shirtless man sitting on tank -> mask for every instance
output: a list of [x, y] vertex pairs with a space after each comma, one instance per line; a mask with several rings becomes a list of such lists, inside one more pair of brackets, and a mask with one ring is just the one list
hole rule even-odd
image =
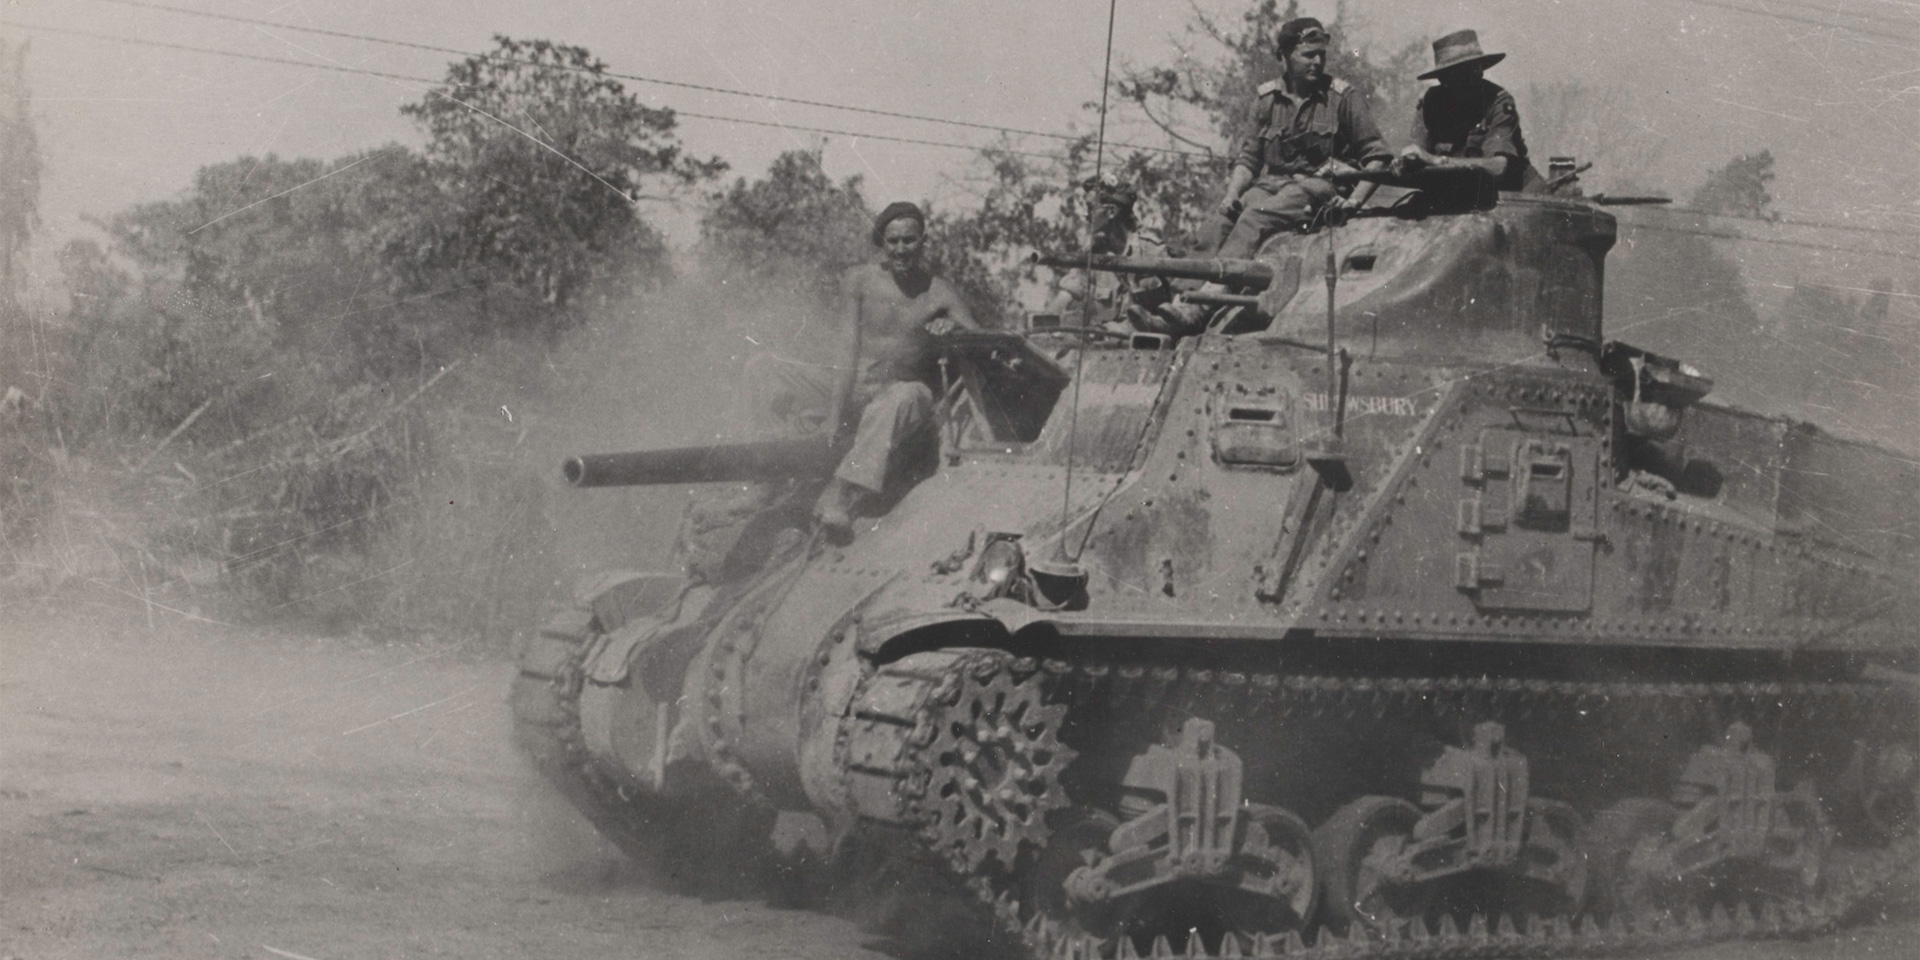
[[828, 536], [842, 541], [851, 535], [852, 519], [862, 501], [881, 492], [895, 466], [896, 454], [909, 439], [932, 428], [934, 385], [938, 380], [936, 337], [957, 329], [979, 329], [966, 305], [952, 286], [932, 273], [924, 262], [925, 215], [915, 203], [897, 202], [886, 207], [875, 220], [870, 239], [882, 254], [878, 261], [853, 267], [842, 278], [846, 323], [837, 333], [833, 364], [824, 368], [777, 361], [755, 363], [748, 376], [760, 396], [755, 406], [776, 425], [790, 429], [810, 422], [840, 438], [851, 429], [853, 441], [816, 505], [815, 516]]

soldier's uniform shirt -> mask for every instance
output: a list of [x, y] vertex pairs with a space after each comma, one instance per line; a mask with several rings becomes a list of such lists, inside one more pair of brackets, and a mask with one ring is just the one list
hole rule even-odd
[[1392, 156], [1371, 116], [1369, 104], [1362, 93], [1341, 79], [1329, 77], [1300, 96], [1288, 92], [1283, 81], [1276, 79], [1260, 85], [1249, 117], [1254, 132], [1242, 142], [1234, 157], [1234, 165], [1247, 167], [1256, 175], [1256, 185], [1299, 174], [1309, 174], [1327, 160], [1337, 158], [1357, 166], [1376, 160], [1389, 160]]
[[1329, 159], [1337, 159], [1358, 167], [1392, 158], [1373, 119], [1365, 95], [1341, 79], [1329, 78], [1300, 94], [1290, 93], [1280, 79], [1260, 85], [1250, 117], [1254, 130], [1235, 152], [1234, 165], [1248, 168], [1256, 178], [1242, 198], [1243, 208], [1217, 254], [1224, 257], [1251, 257], [1264, 240], [1283, 229], [1308, 221], [1312, 214], [1336, 195], [1334, 185], [1311, 174]]
[[1510, 157], [1509, 168], [1496, 187], [1502, 190], [1519, 190], [1543, 184], [1543, 180], [1530, 164], [1513, 96], [1501, 87], [1483, 78], [1471, 83], [1434, 86], [1426, 90], [1415, 110], [1409, 140], [1434, 154], [1447, 157], [1470, 158]]

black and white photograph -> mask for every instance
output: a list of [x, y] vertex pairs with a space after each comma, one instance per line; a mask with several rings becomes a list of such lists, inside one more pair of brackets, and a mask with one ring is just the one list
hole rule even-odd
[[1839, 960], [1920, 956], [1920, 0], [804, 0], [3, 0], [0, 25], [0, 960]]

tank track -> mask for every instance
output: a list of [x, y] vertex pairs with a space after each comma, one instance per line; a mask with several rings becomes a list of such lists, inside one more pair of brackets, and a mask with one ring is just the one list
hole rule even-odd
[[[909, 823], [935, 818], [920, 802], [938, 759], [926, 752], [960, 673], [1006, 672], [1017, 682], [1046, 684], [1055, 699], [1073, 705], [1102, 697], [1150, 698], [1146, 702], [1179, 703], [1192, 708], [1284, 717], [1304, 714], [1383, 718], [1449, 710], [1518, 717], [1535, 710], [1627, 705], [1662, 716], [1692, 716], [1732, 706], [1791, 703], [1814, 718], [1833, 711], [1907, 712], [1915, 709], [1911, 691], [1877, 683], [1644, 683], [1580, 682], [1478, 677], [1369, 678], [1241, 673], [1175, 667], [1025, 658], [983, 649], [920, 653], [879, 669], [858, 698], [849, 744], [870, 762], [849, 765], [854, 787], [887, 788], [902, 798], [902, 819]], [[1768, 900], [1757, 913], [1747, 906], [1613, 916], [1473, 917], [1462, 927], [1445, 914], [1437, 925], [1413, 918], [1376, 932], [1357, 924], [1343, 937], [1324, 927], [1316, 931], [1226, 936], [1215, 954], [1195, 937], [1177, 954], [1162, 937], [1144, 956], [1287, 958], [1291, 960], [1467, 960], [1471, 958], [1636, 956], [1729, 940], [1805, 936], [1830, 929], [1920, 862], [1920, 833], [1910, 833], [1877, 850], [1829, 864], [1829, 882], [1819, 895], [1780, 906]], [[1103, 941], [1022, 902], [1014, 875], [996, 862], [948, 856], [948, 865], [1005, 932], [1017, 938], [1035, 960], [1121, 960], [1142, 956], [1128, 937]]]
[[764, 812], [717, 777], [710, 791], [683, 798], [664, 798], [622, 785], [594, 761], [585, 743], [578, 709], [585, 663], [600, 633], [592, 611], [582, 607], [558, 609], [521, 647], [509, 700], [516, 744], [536, 769], [605, 837], [634, 861], [660, 868], [685, 881], [700, 883], [715, 879], [707, 871], [753, 860], [765, 853], [754, 817]]
[[634, 856], [651, 856], [653, 850], [646, 837], [635, 829], [630, 799], [592, 764], [582, 735], [578, 710], [585, 658], [596, 631], [592, 612], [583, 607], [557, 610], [521, 647], [509, 698], [516, 743], [535, 767], [599, 831], [623, 851]]

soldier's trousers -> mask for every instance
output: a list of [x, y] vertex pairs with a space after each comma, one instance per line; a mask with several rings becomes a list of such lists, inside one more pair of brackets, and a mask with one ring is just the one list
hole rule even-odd
[[[933, 390], [919, 381], [870, 381], [863, 379], [855, 384], [852, 408], [842, 414], [848, 421], [857, 416], [852, 445], [834, 473], [837, 478], [872, 492], [881, 492], [895, 466], [896, 456], [910, 440], [933, 427]], [[762, 428], [791, 435], [817, 432], [831, 428], [826, 419], [842, 374], [834, 368], [788, 360], [771, 355], [759, 355], [748, 362], [746, 373], [755, 416]]]
[[1283, 178], [1267, 177], [1258, 181], [1242, 195], [1242, 209], [1216, 255], [1225, 258], [1251, 258], [1268, 238], [1281, 231], [1309, 222], [1314, 214], [1337, 194], [1331, 182], [1314, 177], [1295, 176]]

